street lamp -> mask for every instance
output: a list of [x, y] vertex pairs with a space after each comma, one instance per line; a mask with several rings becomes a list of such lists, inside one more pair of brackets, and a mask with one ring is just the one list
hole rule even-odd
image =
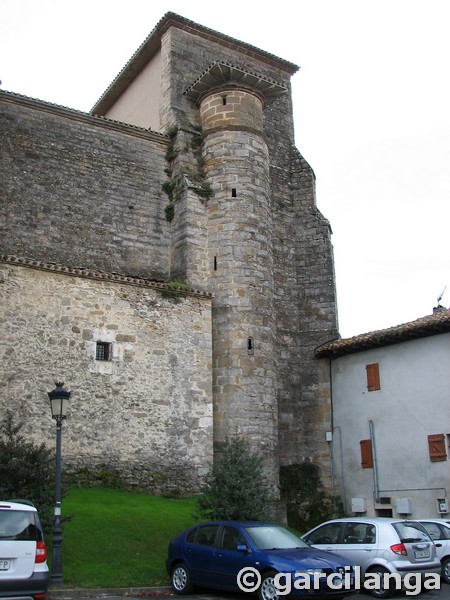
[[52, 418], [56, 420], [56, 451], [55, 484], [55, 496], [54, 519], [52, 546], [52, 564], [50, 580], [54, 584], [63, 585], [62, 562], [62, 548], [61, 505], [61, 437], [62, 421], [66, 418], [68, 405], [71, 393], [63, 387], [64, 382], [55, 382], [55, 389], [48, 393], [52, 414]]

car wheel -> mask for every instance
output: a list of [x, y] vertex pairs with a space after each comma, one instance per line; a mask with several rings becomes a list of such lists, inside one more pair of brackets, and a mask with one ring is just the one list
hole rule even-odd
[[393, 597], [394, 591], [387, 581], [384, 587], [384, 574], [388, 573], [389, 571], [381, 567], [375, 567], [368, 572], [371, 574], [378, 574], [380, 582], [380, 587], [376, 589], [370, 589], [368, 590], [371, 594], [373, 596], [380, 599], [383, 599]]
[[450, 584], [450, 557], [447, 557], [443, 560], [442, 565], [441, 574], [443, 579], [445, 583]]
[[261, 583], [259, 588], [258, 593], [259, 600], [277, 600], [278, 596], [277, 589], [274, 582], [274, 578], [276, 574], [275, 570], [265, 573], [262, 577]]
[[193, 589], [188, 568], [184, 563], [180, 563], [175, 566], [172, 572], [171, 576], [172, 586], [176, 594], [182, 595], [191, 593]]

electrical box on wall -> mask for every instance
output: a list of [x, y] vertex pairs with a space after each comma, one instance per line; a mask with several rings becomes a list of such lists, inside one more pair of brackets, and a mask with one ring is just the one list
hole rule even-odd
[[445, 499], [438, 499], [436, 500], [437, 508], [437, 513], [440, 514], [445, 514], [449, 513], [449, 509], [448, 500], [444, 498]]
[[396, 501], [396, 510], [398, 514], [412, 514], [412, 499], [410, 498], [398, 498]]
[[351, 499], [351, 508], [352, 512], [357, 513], [365, 513], [367, 510], [367, 503], [366, 498], [359, 497], [359, 498], [355, 497]]

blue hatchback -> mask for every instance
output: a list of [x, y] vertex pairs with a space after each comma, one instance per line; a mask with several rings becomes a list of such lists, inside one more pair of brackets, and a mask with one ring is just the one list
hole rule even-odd
[[340, 555], [312, 548], [288, 530], [277, 525], [259, 522], [216, 521], [195, 525], [172, 540], [169, 545], [166, 567], [176, 594], [190, 594], [195, 586], [233, 591], [258, 592], [260, 600], [274, 600], [278, 597], [289, 593], [296, 596], [342, 598], [355, 592], [355, 572], [353, 564]]

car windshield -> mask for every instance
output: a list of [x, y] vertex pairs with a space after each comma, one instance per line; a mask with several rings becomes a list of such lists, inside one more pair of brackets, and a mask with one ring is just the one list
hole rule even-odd
[[245, 528], [246, 533], [248, 534], [254, 544], [260, 549], [277, 549], [300, 548], [310, 547], [305, 542], [289, 531], [282, 527], [274, 526], [253, 526]]

